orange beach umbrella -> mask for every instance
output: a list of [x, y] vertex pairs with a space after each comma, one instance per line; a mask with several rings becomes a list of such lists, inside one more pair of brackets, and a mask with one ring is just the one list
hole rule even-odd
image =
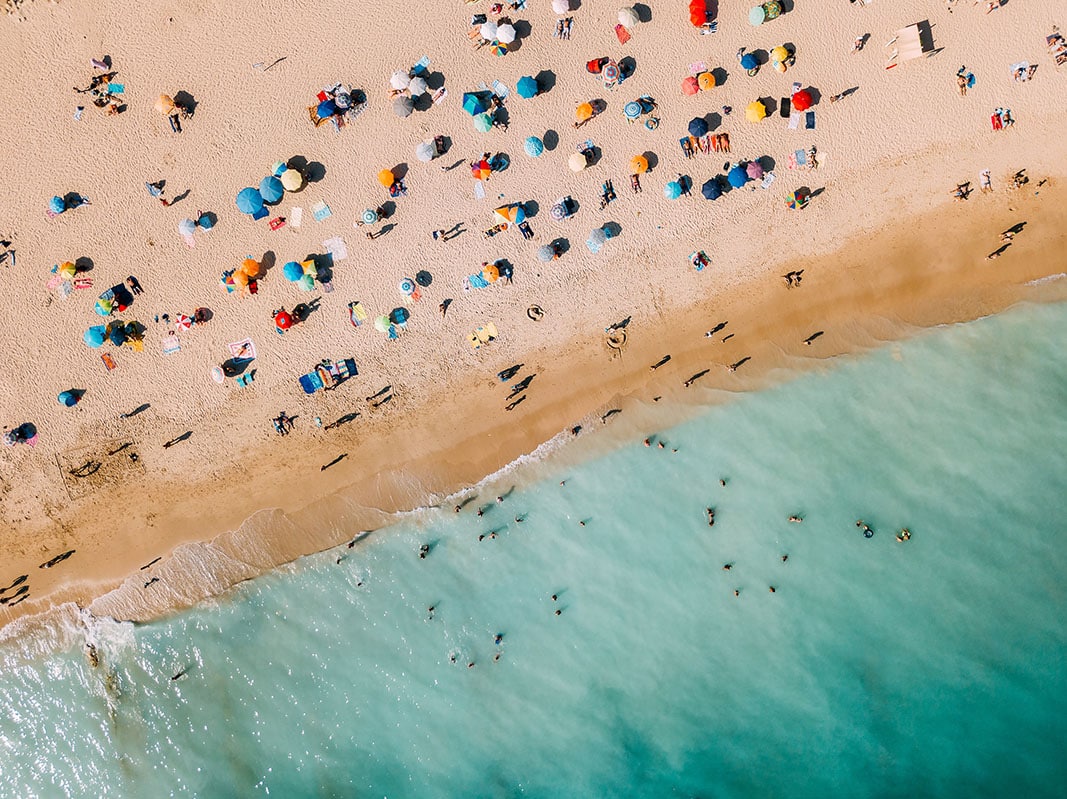
[[630, 162], [630, 170], [631, 174], [642, 174], [646, 172], [649, 166], [647, 158], [643, 155], [633, 156]]
[[377, 178], [381, 185], [387, 189], [392, 187], [396, 181], [393, 172], [388, 169], [383, 169], [378, 174]]
[[579, 105], [576, 110], [576, 117], [578, 122], [583, 122], [589, 120], [594, 114], [592, 104], [588, 102], [584, 102]]

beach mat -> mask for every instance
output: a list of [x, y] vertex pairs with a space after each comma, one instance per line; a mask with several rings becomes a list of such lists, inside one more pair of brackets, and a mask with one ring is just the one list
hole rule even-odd
[[251, 338], [246, 339], [228, 344], [228, 348], [234, 358], [242, 360], [251, 360], [257, 357], [255, 346]]

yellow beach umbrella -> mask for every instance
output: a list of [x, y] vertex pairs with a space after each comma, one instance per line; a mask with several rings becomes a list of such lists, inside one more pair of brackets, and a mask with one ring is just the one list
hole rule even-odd
[[710, 72], [702, 72], [697, 77], [698, 86], [702, 90], [709, 90], [715, 87], [716, 83], [714, 75]]
[[170, 96], [163, 94], [165, 95], [160, 95], [155, 104], [155, 108], [160, 114], [168, 115], [175, 111], [175, 105], [173, 100]]
[[772, 61], [781, 63], [786, 61], [789, 56], [788, 49], [780, 45], [771, 50], [770, 55]]
[[632, 158], [630, 164], [630, 170], [631, 174], [644, 174], [648, 169], [648, 161], [646, 157], [642, 155], [639, 155]]
[[240, 270], [251, 279], [255, 279], [258, 274], [260, 265], [254, 259], [246, 258], [243, 262]]
[[766, 107], [762, 102], [757, 100], [752, 102], [747, 106], [745, 111], [746, 119], [751, 122], [758, 122], [766, 117]]
[[499, 268], [494, 264], [490, 263], [485, 265], [482, 271], [482, 275], [485, 280], [490, 283], [496, 282], [499, 278]]
[[585, 122], [593, 116], [593, 108], [590, 102], [584, 102], [577, 107], [576, 112], [576, 117], [578, 122]]
[[68, 279], [75, 277], [77, 271], [74, 263], [69, 261], [61, 264], [59, 268], [59, 274]]
[[304, 178], [298, 170], [289, 168], [283, 171], [280, 176], [280, 180], [285, 190], [290, 191], [297, 191], [303, 186]]
[[387, 169], [383, 169], [378, 174], [378, 179], [381, 185], [387, 189], [393, 186], [395, 182], [395, 178], [391, 170]]

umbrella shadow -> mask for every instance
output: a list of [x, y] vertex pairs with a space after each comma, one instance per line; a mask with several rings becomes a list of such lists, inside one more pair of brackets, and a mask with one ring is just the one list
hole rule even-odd
[[326, 168], [322, 163], [314, 161], [309, 162], [307, 158], [303, 156], [293, 156], [287, 163], [287, 167], [300, 172], [309, 183], [322, 181], [326, 174]]
[[428, 271], [424, 270], [420, 270], [415, 275], [414, 279], [417, 284], [423, 288], [428, 287], [432, 284], [433, 280], [432, 274]]
[[299, 322], [304, 322], [315, 312], [319, 310], [319, 304], [321, 301], [321, 297], [317, 297], [306, 303], [299, 303], [293, 308], [292, 315], [295, 320]]
[[767, 116], [772, 116], [778, 110], [778, 100], [769, 96], [758, 98], [758, 101], [763, 104]]
[[559, 134], [554, 130], [547, 130], [542, 138], [543, 143], [546, 151], [553, 151], [559, 146]]
[[201, 212], [200, 218], [207, 218], [209, 225], [212, 229], [217, 225], [218, 221], [218, 216], [213, 212], [210, 211], [206, 212]]
[[636, 60], [631, 56], [627, 56], [621, 59], [620, 59], [618, 63], [620, 75], [620, 79], [626, 79], [630, 77], [635, 73], [637, 66]]
[[412, 106], [415, 111], [422, 112], [428, 111], [433, 106], [432, 97], [430, 91], [427, 91], [415, 97], [412, 97]]
[[770, 62], [769, 52], [765, 49], [761, 48], [756, 50], [746, 51], [755, 57], [758, 65], [762, 66]]
[[532, 219], [537, 215], [540, 209], [539, 202], [532, 200], [528, 200], [521, 205], [528, 219]]
[[550, 70], [541, 70], [536, 74], [535, 79], [538, 85], [538, 94], [541, 95], [547, 93], [555, 87], [557, 79], [556, 74]]
[[774, 158], [768, 155], [764, 155], [754, 160], [763, 168], [764, 172], [772, 171], [776, 167], [776, 162]]
[[683, 195], [687, 196], [691, 193], [693, 186], [693, 182], [690, 176], [679, 174], [677, 181], [682, 189]]
[[653, 17], [651, 8], [643, 3], [637, 3], [632, 7], [637, 14], [639, 21], [643, 23], [652, 22]]
[[193, 116], [198, 105], [194, 97], [188, 91], [182, 90], [174, 94], [173, 99], [175, 104], [183, 109], [188, 116]]
[[648, 163], [648, 173], [652, 173], [658, 165], [658, 158], [654, 152], [647, 151], [642, 154], [646, 159]]
[[602, 227], [602, 229], [609, 240], [622, 234], [623, 228], [619, 223], [612, 221], [605, 223]]
[[376, 209], [381, 219], [390, 219], [396, 211], [396, 203], [391, 200], [385, 202]]
[[439, 156], [442, 156], [448, 153], [452, 146], [452, 141], [451, 136], [443, 135], [439, 137], [440, 145], [440, 149]]
[[76, 272], [79, 273], [91, 271], [94, 267], [94, 263], [92, 259], [86, 256], [81, 256], [74, 261]]
[[78, 192], [68, 192], [63, 197], [64, 203], [67, 209], [75, 209], [88, 202], [89, 201]]
[[812, 99], [812, 105], [813, 107], [818, 105], [821, 99], [821, 94], [817, 88], [811, 87], [807, 87], [806, 90], [811, 95]]
[[529, 21], [522, 19], [511, 23], [515, 29], [516, 35], [515, 41], [508, 45], [509, 52], [515, 52], [521, 49], [523, 40], [530, 36], [532, 30]]
[[595, 145], [591, 149], [587, 151], [587, 166], [593, 166], [599, 163], [603, 155], [602, 149]]
[[396, 181], [402, 181], [406, 176], [408, 172], [408, 166], [406, 162], [402, 162], [392, 167], [391, 171]]
[[276, 265], [277, 259], [276, 254], [271, 250], [265, 251], [260, 261], [260, 268], [259, 277], [262, 278]]
[[716, 67], [710, 71], [714, 78], [716, 87], [721, 87], [727, 82], [729, 74], [723, 67]]
[[571, 247], [569, 240], [566, 238], [560, 237], [552, 241], [550, 246], [554, 247], [560, 255], [562, 255], [569, 251]]

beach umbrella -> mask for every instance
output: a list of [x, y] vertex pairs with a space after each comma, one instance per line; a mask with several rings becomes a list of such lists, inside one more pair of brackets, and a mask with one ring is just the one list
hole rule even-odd
[[287, 169], [286, 163], [282, 161], [277, 161], [272, 164], [270, 172], [276, 177], [280, 177], [283, 172]]
[[305, 291], [312, 291], [315, 287], [315, 278], [310, 274], [305, 274], [298, 280], [298, 286]]
[[544, 145], [542, 140], [534, 135], [525, 139], [524, 148], [526, 154], [532, 157], [538, 157], [544, 152]]
[[756, 69], [759, 66], [758, 61], [755, 55], [751, 53], [745, 53], [740, 60], [741, 67], [746, 70]]
[[787, 198], [787, 206], [791, 209], [803, 208], [808, 198], [806, 194], [800, 190], [790, 193]]
[[497, 40], [490, 41], [489, 50], [493, 55], [498, 56], [506, 55], [508, 48], [506, 44]]
[[688, 125], [688, 131], [690, 135], [698, 138], [707, 134], [709, 129], [706, 119], [702, 117], [696, 117], [691, 120]]
[[435, 145], [433, 141], [424, 141], [416, 146], [415, 151], [416, 158], [422, 162], [429, 162], [433, 160], [437, 154]]
[[571, 170], [577, 172], [583, 171], [588, 164], [588, 160], [586, 154], [582, 152], [576, 152], [571, 154], [568, 160], [568, 164]]
[[225, 381], [225, 375], [221, 367], [216, 366], [211, 369], [210, 373], [212, 378], [216, 383], [221, 384]]
[[66, 204], [63, 198], [59, 196], [53, 196], [49, 203], [50, 210], [55, 214], [62, 214], [66, 209]]
[[264, 208], [263, 198], [255, 188], [248, 187], [243, 189], [237, 194], [236, 201], [236, 205], [241, 212], [252, 215], [257, 213]]
[[266, 203], [276, 203], [280, 201], [284, 195], [284, 187], [280, 179], [272, 175], [263, 178], [259, 186], [259, 193]]
[[320, 120], [327, 119], [336, 114], [338, 110], [336, 105], [332, 99], [326, 99], [319, 103], [316, 110], [317, 115]]
[[280, 175], [280, 180], [284, 189], [288, 191], [297, 191], [304, 185], [304, 177], [297, 169], [287, 168]]
[[242, 265], [239, 271], [244, 273], [250, 278], [254, 279], [258, 275], [260, 268], [260, 263], [251, 258], [247, 258], [243, 260]]
[[191, 235], [195, 232], [197, 225], [195, 221], [187, 218], [182, 220], [178, 224], [178, 230], [181, 235], [186, 236]]
[[563, 202], [557, 202], [551, 206], [550, 212], [550, 216], [557, 221], [565, 219], [568, 216], [567, 209]]
[[812, 107], [814, 101], [812, 95], [806, 90], [800, 90], [792, 95], [791, 101], [793, 108], [797, 111], [804, 111]]
[[682, 194], [682, 188], [680, 182], [676, 181], [669, 181], [664, 187], [664, 195], [667, 199], [674, 200], [678, 199]]
[[497, 281], [500, 275], [499, 268], [494, 263], [489, 263], [484, 266], [482, 270], [482, 276], [487, 282], [492, 283]]
[[700, 73], [697, 77], [698, 87], [704, 91], [712, 89], [716, 86], [716, 81], [713, 73], [705, 71]]
[[630, 162], [630, 174], [642, 174], [647, 172], [649, 164], [647, 158], [643, 155], [633, 156]]
[[402, 325], [406, 323], [410, 317], [410, 313], [408, 309], [404, 307], [397, 307], [392, 310], [388, 318], [391, 323]]
[[748, 176], [744, 168], [738, 165], [730, 169], [727, 175], [727, 180], [731, 187], [736, 188], [742, 187], [748, 181]]
[[494, 213], [496, 221], [519, 224], [525, 220], [525, 212], [522, 205], [511, 205], [497, 208]]
[[689, 7], [691, 24], [695, 27], [702, 27], [707, 21], [707, 7], [706, 0], [690, 0]]
[[71, 279], [75, 277], [77, 273], [76, 265], [72, 262], [67, 261], [61, 264], [58, 271], [61, 276], [68, 279]]
[[642, 108], [640, 103], [636, 101], [630, 101], [625, 104], [623, 109], [625, 117], [629, 120], [633, 121], [639, 118], [642, 112]]
[[235, 270], [231, 276], [233, 283], [237, 286], [242, 288], [247, 287], [250, 279], [246, 272]]
[[175, 105], [173, 99], [169, 96], [165, 94], [159, 96], [155, 104], [155, 109], [160, 113], [164, 115], [171, 115], [175, 110]]
[[112, 326], [108, 335], [108, 339], [113, 346], [121, 346], [126, 342], [127, 336], [121, 324], [117, 324]]
[[481, 25], [479, 32], [482, 38], [488, 40], [493, 40], [498, 38], [498, 25], [493, 22], [486, 22]]
[[382, 315], [377, 317], [376, 317], [373, 324], [376, 330], [383, 333], [388, 332], [391, 325], [391, 323], [388, 315]]
[[613, 60], [609, 60], [602, 68], [602, 75], [603, 79], [606, 84], [614, 84], [619, 80], [620, 74], [620, 70], [618, 64]]
[[528, 76], [524, 76], [519, 79], [516, 90], [519, 96], [525, 99], [529, 99], [535, 97], [539, 92], [539, 86], [535, 78]]
[[485, 112], [474, 117], [473, 121], [475, 130], [484, 133], [489, 131], [492, 127], [492, 117]]
[[85, 344], [94, 349], [101, 347], [106, 339], [106, 328], [102, 325], [97, 325], [89, 328], [84, 332], [83, 339]]
[[300, 280], [304, 274], [303, 269], [299, 263], [295, 261], [290, 261], [285, 264], [283, 268], [283, 275], [288, 282], [296, 282]]
[[398, 117], [403, 118], [410, 116], [414, 109], [414, 102], [410, 96], [404, 95], [396, 98], [393, 104], [393, 110]]
[[766, 13], [762, 5], [759, 5], [751, 8], [748, 16], [750, 24], [753, 26], [758, 26], [762, 24], [766, 17]]
[[215, 226], [211, 216], [205, 213], [200, 216], [196, 223], [202, 230], [210, 230]]
[[492, 172], [489, 162], [483, 158], [479, 161], [471, 164], [472, 175], [475, 179], [484, 180], [490, 176]]
[[392, 171], [388, 169], [383, 169], [378, 173], [377, 178], [380, 184], [387, 189], [393, 186], [395, 182], [395, 177]]
[[702, 194], [705, 199], [712, 200], [718, 199], [722, 195], [722, 190], [717, 178], [712, 178], [705, 182], [702, 187]]
[[361, 220], [363, 224], [372, 225], [378, 222], [379, 217], [376, 210], [367, 208], [361, 213]]
[[697, 94], [700, 90], [697, 78], [693, 76], [687, 76], [682, 83], [682, 91], [684, 95], [691, 96]]
[[558, 14], [567, 14], [571, 9], [570, 0], [552, 0], [552, 7], [554, 12]]
[[766, 108], [762, 102], [757, 100], [752, 102], [747, 106], [745, 111], [746, 119], [751, 122], [758, 122], [766, 117]]
[[399, 70], [394, 72], [390, 79], [390, 84], [391, 88], [397, 91], [402, 91], [408, 88], [411, 79], [408, 73]]
[[618, 15], [618, 22], [624, 27], [629, 29], [635, 27], [639, 21], [639, 16], [636, 10], [632, 7], [627, 7], [619, 10]]
[[578, 122], [585, 122], [593, 116], [594, 111], [591, 103], [587, 102], [583, 102], [576, 107], [576, 118]]
[[539, 261], [545, 263], [551, 262], [556, 256], [555, 248], [549, 243], [538, 248], [536, 256]]
[[483, 113], [488, 110], [488, 106], [481, 96], [475, 93], [464, 93], [462, 100], [462, 107], [464, 111], [473, 116]]
[[294, 322], [292, 315], [283, 309], [276, 313], [273, 318], [276, 327], [282, 330], [288, 330], [293, 326]]
[[780, 63], [785, 62], [789, 57], [789, 53], [786, 47], [779, 45], [771, 50], [770, 55], [772, 61]]
[[763, 166], [757, 161], [751, 161], [746, 165], [745, 170], [747, 175], [750, 179], [757, 180], [762, 178], [764, 174]]
[[77, 404], [79, 397], [74, 391], [64, 391], [57, 395], [58, 402], [66, 407], [72, 407]]
[[414, 292], [416, 288], [414, 281], [410, 278], [405, 277], [401, 279], [398, 285], [399, 291], [406, 296], [411, 296]]
[[509, 24], [500, 24], [497, 29], [497, 34], [495, 38], [501, 42], [509, 45], [515, 41], [517, 34], [513, 25]]
[[408, 86], [408, 90], [412, 96], [419, 96], [425, 93], [428, 87], [425, 79], [417, 76], [412, 78]]
[[183, 313], [179, 313], [174, 320], [174, 324], [177, 331], [186, 331], [192, 328], [193, 323], [193, 319], [189, 316]]
[[602, 245], [606, 242], [607, 238], [605, 231], [601, 228], [597, 228], [592, 230], [586, 242], [592, 244], [598, 247]]

